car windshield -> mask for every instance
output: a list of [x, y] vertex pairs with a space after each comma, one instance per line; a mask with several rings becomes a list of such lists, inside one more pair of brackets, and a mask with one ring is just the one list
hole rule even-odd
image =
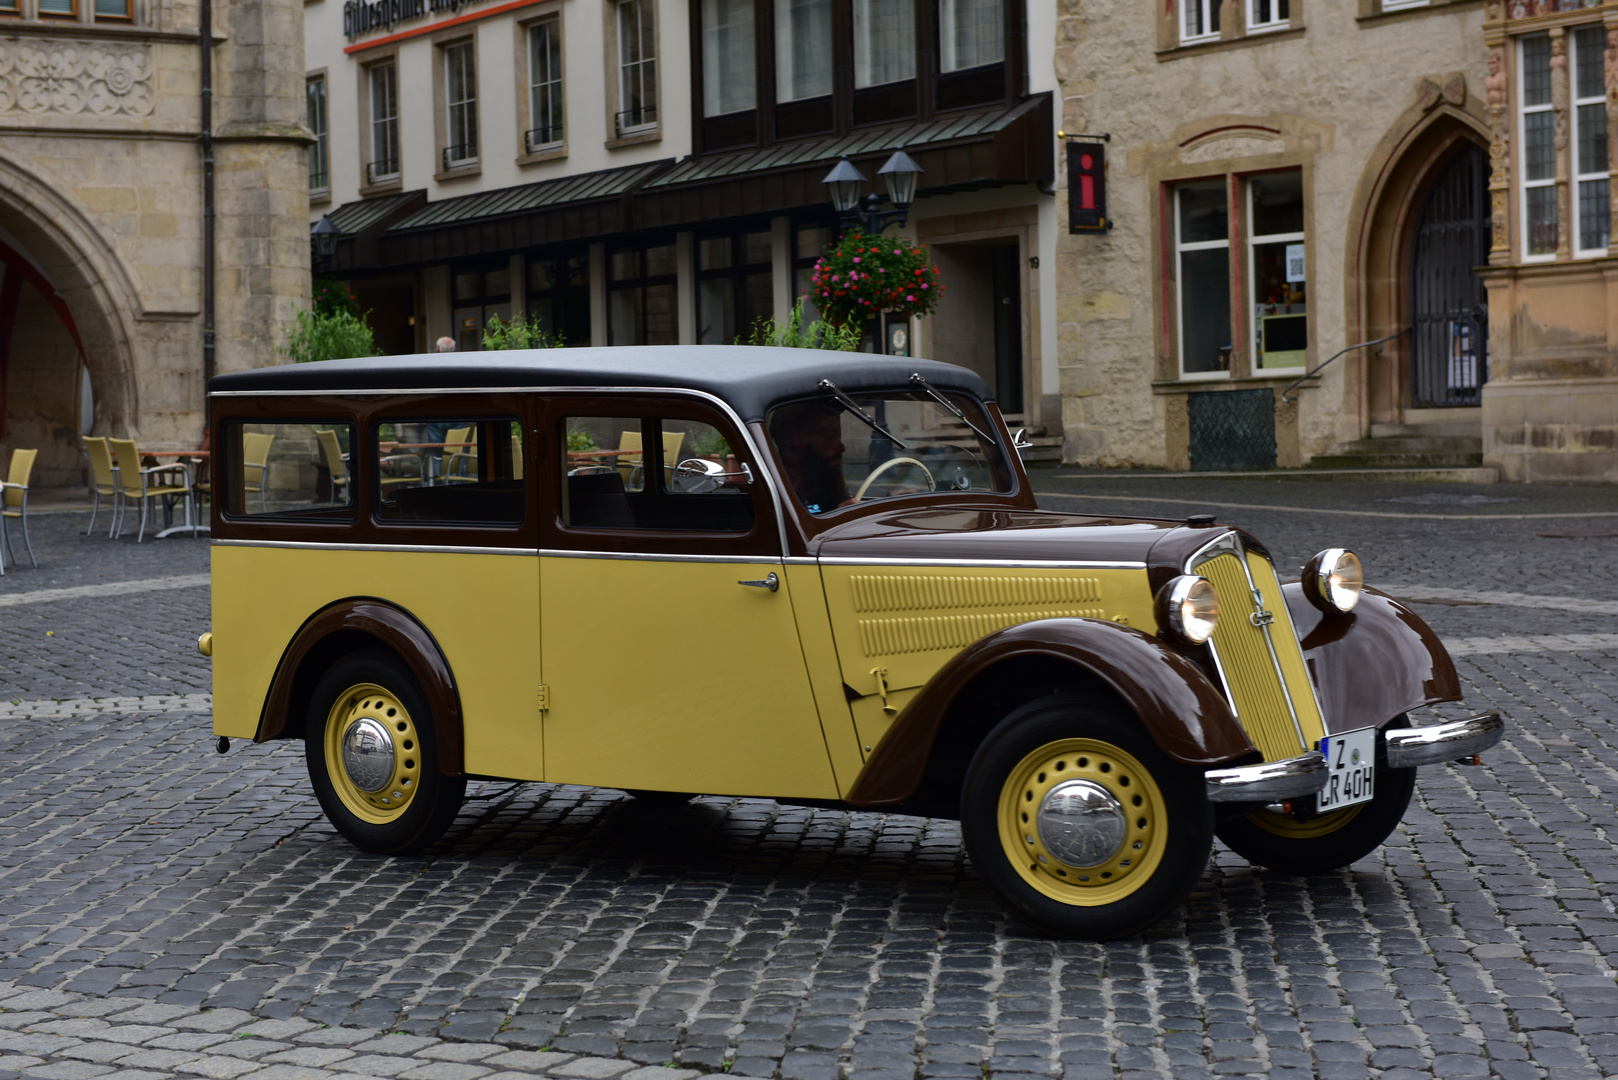
[[777, 405], [768, 415], [768, 426], [788, 481], [800, 503], [812, 514], [824, 514], [855, 503], [935, 492], [1010, 492], [1014, 478], [1002, 447], [978, 434], [994, 431], [981, 405], [968, 396], [939, 391], [968, 422], [958, 417], [923, 389], [849, 393], [845, 397], [876, 425], [858, 417], [832, 393]]

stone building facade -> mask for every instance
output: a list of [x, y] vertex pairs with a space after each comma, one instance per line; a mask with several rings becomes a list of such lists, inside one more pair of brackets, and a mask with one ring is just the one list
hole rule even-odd
[[[150, 448], [197, 446], [204, 422], [204, 155], [202, 133], [201, 10], [195, 0], [0, 0], [0, 458], [16, 447], [39, 449], [34, 482], [44, 487], [82, 483], [87, 466], [78, 436], [91, 433], [132, 437]], [[213, 367], [225, 371], [273, 363], [293, 313], [308, 298], [306, 148], [311, 138], [303, 124], [302, 4], [285, 0], [252, 0], [213, 7], [212, 77], [216, 257]]]

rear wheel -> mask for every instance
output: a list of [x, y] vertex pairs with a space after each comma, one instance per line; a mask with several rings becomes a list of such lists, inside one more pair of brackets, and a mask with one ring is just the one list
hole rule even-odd
[[[1416, 770], [1388, 768], [1383, 740], [1379, 739], [1372, 800], [1317, 815], [1301, 822], [1288, 815], [1262, 810], [1219, 823], [1216, 836], [1237, 854], [1255, 864], [1286, 873], [1307, 874], [1328, 872], [1345, 867], [1376, 850], [1398, 826], [1413, 794]], [[1402, 716], [1390, 729], [1409, 725]]]
[[1205, 870], [1212, 844], [1211, 819], [1199, 774], [1164, 755], [1134, 720], [1075, 695], [1057, 695], [1021, 707], [996, 726], [978, 749], [966, 776], [961, 807], [963, 837], [975, 868], [1006, 906], [1045, 931], [1064, 936], [1103, 940], [1136, 934], [1178, 906]]
[[444, 835], [462, 804], [466, 783], [464, 777], [445, 777], [438, 768], [433, 717], [413, 675], [399, 658], [382, 650], [366, 650], [345, 656], [330, 668], [315, 687], [306, 728], [306, 761], [316, 795], [333, 826], [356, 847], [385, 855], [420, 851]]

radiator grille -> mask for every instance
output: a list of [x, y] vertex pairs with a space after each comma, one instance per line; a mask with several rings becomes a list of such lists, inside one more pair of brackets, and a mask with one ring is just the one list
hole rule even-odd
[[[1296, 756], [1312, 747], [1324, 732], [1319, 709], [1273, 565], [1257, 553], [1246, 553], [1246, 564], [1262, 596], [1263, 608], [1274, 618], [1267, 628], [1255, 624], [1251, 618], [1258, 610], [1241, 557], [1226, 551], [1194, 567], [1214, 584], [1219, 596], [1220, 615], [1212, 640], [1237, 717], [1267, 762]], [[1297, 727], [1301, 726], [1307, 745], [1300, 740]]]

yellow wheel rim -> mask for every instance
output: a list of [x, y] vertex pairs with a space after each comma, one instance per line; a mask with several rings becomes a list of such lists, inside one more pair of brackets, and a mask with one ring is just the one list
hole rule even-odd
[[[1137, 759], [1109, 742], [1079, 738], [1047, 743], [1023, 758], [1007, 776], [999, 800], [998, 829], [1006, 857], [1028, 885], [1057, 902], [1084, 907], [1107, 905], [1129, 896], [1151, 880], [1162, 858], [1168, 835], [1166, 806], [1156, 781]], [[1087, 781], [1104, 789], [1122, 808], [1126, 822], [1123, 839], [1116, 851], [1096, 865], [1082, 867], [1063, 862], [1046, 845], [1037, 826], [1037, 810], [1055, 787], [1073, 780]]]
[[1342, 828], [1355, 819], [1367, 803], [1362, 803], [1316, 816], [1302, 823], [1288, 816], [1267, 811], [1258, 812], [1248, 815], [1248, 820], [1260, 828], [1274, 835], [1288, 839], [1305, 840], [1326, 836]]
[[[329, 712], [324, 734], [325, 767], [334, 789], [347, 809], [361, 819], [372, 824], [384, 824], [397, 820], [411, 804], [418, 788], [421, 771], [420, 740], [409, 712], [392, 692], [371, 682], [353, 685], [337, 697]], [[368, 721], [384, 728], [391, 743], [391, 769], [384, 769], [385, 783], [357, 782], [345, 763], [344, 738], [357, 723]]]

